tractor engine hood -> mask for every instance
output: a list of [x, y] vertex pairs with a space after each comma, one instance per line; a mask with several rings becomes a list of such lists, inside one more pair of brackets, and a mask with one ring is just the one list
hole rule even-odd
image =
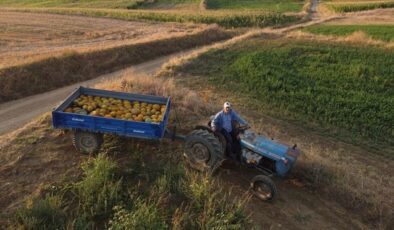
[[241, 145], [246, 148], [250, 149], [252, 151], [258, 154], [276, 161], [287, 159], [291, 164], [295, 161], [298, 156], [298, 151], [290, 147], [285, 145], [269, 139], [262, 136], [259, 136], [252, 132], [246, 131], [241, 137]]

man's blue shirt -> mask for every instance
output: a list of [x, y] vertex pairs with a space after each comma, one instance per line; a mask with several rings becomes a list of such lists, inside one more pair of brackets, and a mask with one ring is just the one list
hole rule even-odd
[[222, 128], [224, 128], [229, 134], [232, 130], [232, 122], [233, 120], [238, 121], [241, 125], [245, 125], [248, 123], [238, 115], [235, 111], [231, 110], [230, 109], [229, 113], [226, 113], [222, 110], [216, 114], [212, 122], [212, 126], [218, 128], [219, 130]]

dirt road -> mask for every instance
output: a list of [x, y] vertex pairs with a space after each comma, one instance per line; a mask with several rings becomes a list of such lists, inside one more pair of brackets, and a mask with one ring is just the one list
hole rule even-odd
[[125, 73], [130, 72], [137, 74], [145, 74], [149, 75], [155, 73], [160, 68], [162, 64], [166, 62], [173, 57], [185, 54], [185, 52], [163, 57], [138, 65], [112, 73], [104, 75], [88, 81], [82, 82], [58, 89], [29, 97], [5, 103], [0, 105], [0, 135], [4, 134], [23, 126], [35, 117], [49, 111], [60, 102], [64, 99], [76, 88], [80, 86], [92, 86], [104, 80], [113, 79], [124, 76]]

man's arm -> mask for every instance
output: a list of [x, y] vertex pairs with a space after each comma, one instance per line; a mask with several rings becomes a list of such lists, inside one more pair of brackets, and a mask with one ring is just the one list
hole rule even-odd
[[221, 112], [218, 112], [215, 116], [211, 123], [211, 128], [213, 132], [218, 131], [221, 120]]
[[248, 125], [248, 123], [242, 118], [233, 110], [232, 113], [234, 121], [235, 120], [239, 122], [241, 126], [242, 125]]

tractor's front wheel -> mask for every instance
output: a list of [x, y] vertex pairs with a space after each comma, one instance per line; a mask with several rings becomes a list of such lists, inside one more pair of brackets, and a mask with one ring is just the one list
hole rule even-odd
[[73, 133], [72, 141], [73, 139], [73, 144], [78, 151], [84, 154], [92, 154], [98, 152], [100, 148], [103, 141], [103, 136], [102, 134], [89, 132], [81, 131], [78, 130]]
[[274, 199], [275, 196], [277, 191], [276, 187], [274, 183], [268, 176], [262, 175], [258, 175], [253, 178], [251, 184], [251, 189], [253, 194], [260, 199], [264, 201], [270, 200]]
[[213, 173], [221, 164], [224, 159], [224, 151], [220, 142], [215, 136], [214, 134], [206, 130], [199, 129], [191, 132], [186, 138], [184, 153], [187, 161], [192, 168], [202, 172], [208, 172]]

